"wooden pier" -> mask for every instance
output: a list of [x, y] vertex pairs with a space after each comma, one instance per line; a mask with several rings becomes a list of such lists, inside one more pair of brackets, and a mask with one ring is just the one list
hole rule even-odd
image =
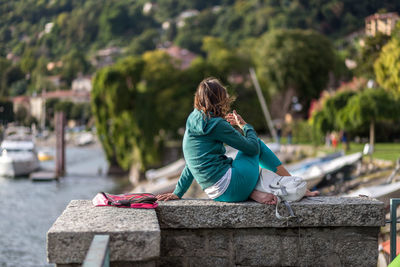
[[38, 171], [40, 172], [35, 172], [31, 173], [29, 177], [31, 181], [36, 182], [47, 182], [51, 181], [58, 180], [58, 178], [55, 173], [54, 171]]

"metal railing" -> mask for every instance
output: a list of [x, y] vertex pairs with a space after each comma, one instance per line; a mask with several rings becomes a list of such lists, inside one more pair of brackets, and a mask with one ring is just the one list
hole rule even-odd
[[390, 261], [393, 261], [396, 256], [397, 245], [396, 240], [397, 242], [397, 228], [396, 226], [398, 222], [397, 219], [397, 208], [399, 204], [400, 206], [400, 198], [392, 198], [394, 199], [390, 199], [390, 221], [388, 221], [390, 224]]
[[82, 267], [109, 267], [110, 265], [110, 260], [109, 239], [110, 239], [109, 235], [95, 235], [93, 239], [88, 252], [83, 263]]

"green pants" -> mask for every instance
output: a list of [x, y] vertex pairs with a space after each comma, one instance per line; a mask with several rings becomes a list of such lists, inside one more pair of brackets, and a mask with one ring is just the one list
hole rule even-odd
[[247, 155], [240, 151], [238, 153], [232, 164], [232, 174], [230, 183], [226, 191], [222, 195], [215, 199], [216, 201], [229, 202], [238, 202], [247, 200], [254, 189], [257, 183], [259, 175], [259, 166], [274, 172], [276, 172], [277, 168], [281, 163], [274, 153], [259, 139], [260, 152], [258, 155], [252, 156]]

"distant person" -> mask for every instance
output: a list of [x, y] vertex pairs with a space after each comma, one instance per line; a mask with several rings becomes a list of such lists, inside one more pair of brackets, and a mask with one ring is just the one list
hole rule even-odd
[[287, 144], [291, 145], [292, 143], [292, 129], [290, 126], [287, 131], [287, 135], [286, 133], [287, 139]]
[[331, 133], [331, 143], [333, 148], [336, 149], [338, 144], [338, 139], [335, 132]]
[[341, 141], [344, 146], [346, 151], [348, 151], [350, 148], [349, 140], [348, 139], [348, 135], [346, 131], [342, 131], [341, 134]]
[[325, 138], [325, 146], [330, 147], [331, 145], [331, 138], [329, 133], [326, 133]]
[[276, 129], [277, 137], [277, 143], [280, 144], [282, 135], [282, 129], [280, 125], [277, 125], [277, 131]]
[[[290, 176], [289, 172], [284, 168], [280, 161], [275, 155], [258, 137], [252, 126], [246, 123], [243, 119], [235, 110], [231, 113], [229, 111], [232, 100], [225, 89], [216, 78], [207, 78], [200, 83], [195, 94], [194, 103], [194, 109], [187, 119], [186, 128], [183, 140], [183, 151], [186, 164], [173, 193], [167, 193], [156, 196], [158, 200], [168, 200], [179, 199], [186, 193], [194, 178], [210, 198], [217, 201], [230, 202], [237, 202], [244, 201], [250, 198], [260, 203], [269, 204], [276, 204], [277, 200], [274, 195], [255, 190], [259, 175], [259, 166], [275, 172], [279, 175]], [[224, 143], [239, 150], [235, 160], [226, 156]], [[306, 196], [314, 196], [319, 193], [307, 191]], [[239, 126], [243, 131], [243, 135], [232, 126]]]

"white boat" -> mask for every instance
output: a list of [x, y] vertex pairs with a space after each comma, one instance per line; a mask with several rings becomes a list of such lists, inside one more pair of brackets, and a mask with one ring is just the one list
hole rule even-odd
[[39, 162], [34, 142], [31, 136], [26, 134], [25, 129], [21, 130], [21, 131], [16, 127], [13, 132], [9, 133], [5, 138], [1, 144], [0, 149], [1, 153], [0, 158], [0, 176], [5, 176], [9, 177], [22, 176], [28, 175], [39, 168]]
[[79, 146], [83, 146], [88, 145], [94, 142], [95, 140], [95, 138], [93, 134], [89, 132], [86, 132], [79, 134], [76, 140], [76, 144]]
[[323, 168], [324, 165], [338, 158], [343, 157], [344, 153], [345, 152], [341, 151], [326, 156], [313, 158], [309, 158], [294, 164], [288, 165], [287, 169], [291, 175], [301, 177], [307, 182], [307, 188], [310, 189], [314, 187], [322, 181], [326, 174]]
[[400, 197], [400, 182], [396, 182], [394, 183], [386, 184], [382, 184], [374, 186], [367, 187], [361, 188], [343, 196], [350, 197], [367, 196], [373, 198], [375, 198], [385, 203], [386, 206], [390, 204], [390, 199], [392, 198], [396, 198]]
[[390, 203], [390, 198], [400, 198], [400, 182], [394, 182], [396, 176], [400, 171], [400, 157], [397, 161], [397, 165], [389, 177], [385, 182], [378, 185], [369, 186], [360, 188], [344, 196], [349, 197], [366, 196], [377, 199], [385, 203], [387, 207]]
[[324, 163], [321, 163], [320, 167], [325, 174], [331, 174], [336, 172], [347, 166], [351, 166], [355, 164], [361, 160], [362, 159], [362, 155], [361, 151], [356, 153], [336, 158]]
[[306, 159], [305, 161], [288, 166], [288, 171], [294, 176], [298, 176], [303, 178], [307, 183], [307, 187], [310, 189], [317, 185], [321, 182], [327, 177], [339, 172], [345, 168], [352, 166], [361, 160], [363, 154], [360, 152], [348, 155], [346, 155], [342, 152], [338, 152], [324, 157], [318, 158]]
[[151, 169], [147, 171], [146, 171], [145, 175], [148, 180], [156, 180], [162, 178], [170, 178], [179, 177], [185, 166], [185, 160], [182, 158], [170, 164], [158, 169]]

